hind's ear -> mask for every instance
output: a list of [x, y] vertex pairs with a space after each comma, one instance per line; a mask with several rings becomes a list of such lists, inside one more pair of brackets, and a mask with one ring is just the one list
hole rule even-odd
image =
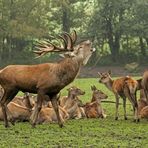
[[98, 72], [99, 77], [103, 76], [102, 75], [102, 73], [100, 72]]
[[111, 75], [111, 70], [108, 70], [108, 74]]
[[96, 90], [96, 86], [94, 84], [92, 87], [91, 85], [91, 90], [94, 91]]

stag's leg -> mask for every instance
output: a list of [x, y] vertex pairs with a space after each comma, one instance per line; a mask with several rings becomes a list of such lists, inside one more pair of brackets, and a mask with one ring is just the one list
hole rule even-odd
[[9, 127], [8, 119], [7, 118], [7, 113], [8, 115], [8, 116], [10, 120], [10, 121], [14, 126], [14, 122], [13, 117], [8, 108], [7, 105], [15, 96], [18, 92], [17, 90], [6, 90], [5, 89], [4, 94], [1, 100], [0, 99], [0, 103], [1, 105], [4, 118], [5, 127]]
[[44, 97], [46, 97], [44, 92], [42, 91], [38, 91], [37, 100], [37, 104], [36, 102], [35, 108], [30, 118], [31, 124], [33, 128], [35, 127], [39, 112], [40, 112], [42, 105], [42, 104]]
[[11, 100], [12, 102], [12, 100], [16, 95], [18, 92], [18, 90], [12, 90], [9, 97], [8, 98], [5, 103], [6, 109], [7, 115], [8, 113], [8, 118], [12, 125], [15, 125], [15, 119], [13, 117], [13, 113], [10, 112], [7, 106], [7, 105]]
[[58, 98], [60, 98], [56, 95], [55, 95], [51, 97], [51, 102], [57, 116], [59, 126], [62, 128], [63, 127], [63, 123], [60, 116], [58, 102]]
[[118, 112], [119, 102], [119, 98], [118, 94], [115, 94], [116, 102], [116, 107], [115, 120], [118, 120], [118, 115], [119, 117]]
[[125, 96], [121, 97], [123, 98], [123, 102], [124, 114], [124, 119], [127, 120], [126, 109], [126, 97]]

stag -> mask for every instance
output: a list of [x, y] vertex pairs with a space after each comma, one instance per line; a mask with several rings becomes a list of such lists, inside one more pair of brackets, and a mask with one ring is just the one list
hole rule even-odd
[[[51, 101], [53, 107], [57, 116], [59, 126], [63, 128], [63, 123], [60, 118], [58, 105], [57, 100], [58, 102], [58, 95], [61, 89], [62, 89], [67, 85], [73, 81], [76, 77], [82, 65], [85, 65], [95, 50], [92, 46], [91, 40], [86, 40], [79, 43], [79, 44], [75, 45], [77, 38], [76, 30], [71, 34], [65, 33], [59, 37], [62, 42], [61, 46], [53, 44], [49, 41], [44, 41], [40, 42], [37, 46], [38, 50], [33, 52], [40, 57], [50, 52], [66, 52], [62, 55], [65, 57], [61, 61], [53, 63], [46, 63], [35, 65], [10, 65], [0, 70], [0, 84], [4, 90], [4, 95], [0, 101], [0, 105], [1, 105], [4, 118], [5, 127], [9, 127], [7, 116], [9, 117], [11, 115], [7, 107], [7, 105], [15, 96], [19, 91], [33, 93], [37, 93], [37, 103], [33, 112], [30, 118], [30, 120], [32, 127], [35, 127], [37, 118], [42, 106], [42, 103], [45, 98]], [[9, 121], [13, 124], [15, 122]]]

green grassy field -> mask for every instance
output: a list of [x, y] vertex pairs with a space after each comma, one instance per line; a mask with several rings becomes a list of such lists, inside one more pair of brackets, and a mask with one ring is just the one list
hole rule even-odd
[[[126, 147], [129, 148], [148, 148], [148, 121], [143, 119], [139, 124], [133, 122], [133, 113], [131, 109], [131, 106], [129, 102], [127, 102], [127, 106], [128, 120], [125, 121], [123, 115], [123, 110], [122, 105], [120, 105], [119, 116], [119, 120], [117, 121], [114, 120], [115, 104], [102, 103], [103, 107], [106, 111], [107, 117], [106, 119], [92, 119], [70, 120], [66, 121], [64, 128], [59, 128], [57, 124], [51, 124], [37, 125], [37, 128], [32, 129], [29, 123], [16, 123], [16, 125], [10, 127], [12, 128], [5, 129], [2, 122], [0, 122], [0, 148], [7, 147], [14, 148], [12, 147], [19, 148], [24, 148], [28, 147], [29, 148], [37, 147], [41, 148], [44, 147], [53, 148], [51, 147], [57, 148], [74, 147], [79, 148], [77, 147], [106, 148]], [[89, 101], [91, 97], [91, 91], [90, 86], [95, 84], [97, 88], [100, 89], [109, 96], [107, 100], [114, 100], [114, 96], [110, 91], [106, 89], [104, 85], [98, 83], [96, 79], [91, 78], [87, 79], [78, 79], [74, 81], [71, 85], [76, 85], [87, 93], [80, 98], [85, 102]], [[62, 96], [67, 94], [66, 88], [62, 92]], [[121, 104], [122, 102], [121, 98], [120, 100]]]

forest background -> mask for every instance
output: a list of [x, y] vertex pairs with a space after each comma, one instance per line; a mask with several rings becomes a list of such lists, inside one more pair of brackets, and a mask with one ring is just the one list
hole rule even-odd
[[87, 65], [91, 66], [122, 65], [129, 63], [135, 62], [141, 65], [147, 65], [148, 61], [148, 0], [78, 0], [17, 0], [1, 0], [0, 3], [0, 68], [9, 64], [27, 64], [40, 63], [48, 61], [52, 61], [57, 60], [58, 56], [53, 53], [39, 59], [35, 59], [32, 51], [35, 50], [36, 41], [47, 39], [55, 43], [55, 40], [50, 35], [57, 37], [57, 35], [63, 32], [71, 32], [72, 30], [76, 30], [79, 38], [77, 39], [89, 39], [93, 41], [93, 46], [97, 49], [95, 53]]

